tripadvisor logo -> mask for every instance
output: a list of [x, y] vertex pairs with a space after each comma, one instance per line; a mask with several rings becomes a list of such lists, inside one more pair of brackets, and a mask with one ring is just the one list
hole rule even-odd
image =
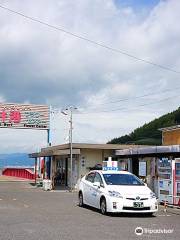
[[137, 227], [135, 230], [135, 234], [138, 235], [142, 235], [143, 233], [143, 228], [141, 227]]
[[139, 235], [146, 234], [172, 234], [174, 231], [174, 229], [152, 229], [148, 228], [136, 227], [135, 232], [135, 234], [141, 236]]

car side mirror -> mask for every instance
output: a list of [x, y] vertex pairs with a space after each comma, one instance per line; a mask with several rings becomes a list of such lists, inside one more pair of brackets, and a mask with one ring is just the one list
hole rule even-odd
[[145, 183], [144, 184], [147, 188], [147, 183]]
[[98, 188], [100, 188], [100, 182], [94, 182], [93, 186], [94, 186]]

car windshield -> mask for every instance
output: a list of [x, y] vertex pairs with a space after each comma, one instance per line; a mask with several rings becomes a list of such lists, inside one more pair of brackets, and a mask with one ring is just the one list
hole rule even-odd
[[135, 176], [130, 174], [103, 174], [104, 179], [107, 185], [137, 185], [141, 186], [139, 185], [144, 185], [144, 183], [139, 179]]

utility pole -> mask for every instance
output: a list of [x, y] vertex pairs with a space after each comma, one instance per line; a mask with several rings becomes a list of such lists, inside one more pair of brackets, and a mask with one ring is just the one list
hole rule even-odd
[[70, 114], [70, 118], [69, 122], [70, 124], [69, 133], [69, 137], [70, 153], [70, 190], [72, 193], [73, 187], [73, 173], [72, 175], [73, 169], [73, 149], [72, 145], [73, 139], [73, 116], [72, 118], [73, 114], [73, 110], [77, 110], [77, 108], [73, 106], [70, 106], [64, 110], [61, 111], [62, 114], [67, 115], [68, 115], [68, 113]]
[[73, 156], [72, 151], [72, 130], [73, 132], [72, 123], [72, 107], [70, 107], [70, 122], [69, 120], [70, 124], [70, 132], [68, 133], [70, 133], [69, 137], [70, 147], [70, 159], [71, 171], [70, 182], [71, 180], [70, 189], [71, 193], [72, 192], [73, 186], [73, 182], [72, 184], [73, 177], [72, 173], [73, 167], [72, 168], [73, 163], [72, 156]]

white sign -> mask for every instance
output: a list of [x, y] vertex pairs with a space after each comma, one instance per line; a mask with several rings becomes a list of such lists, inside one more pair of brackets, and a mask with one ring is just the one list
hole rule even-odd
[[0, 128], [6, 128], [27, 129], [33, 129], [48, 130], [49, 128], [49, 124], [50, 114], [49, 107], [45, 105], [44, 105], [21, 104], [1, 103], [0, 103]]
[[146, 176], [146, 162], [144, 161], [139, 161], [139, 176]]
[[118, 171], [118, 162], [116, 161], [112, 161], [112, 158], [110, 157], [109, 156], [108, 161], [103, 161], [103, 169], [104, 171], [113, 170]]

